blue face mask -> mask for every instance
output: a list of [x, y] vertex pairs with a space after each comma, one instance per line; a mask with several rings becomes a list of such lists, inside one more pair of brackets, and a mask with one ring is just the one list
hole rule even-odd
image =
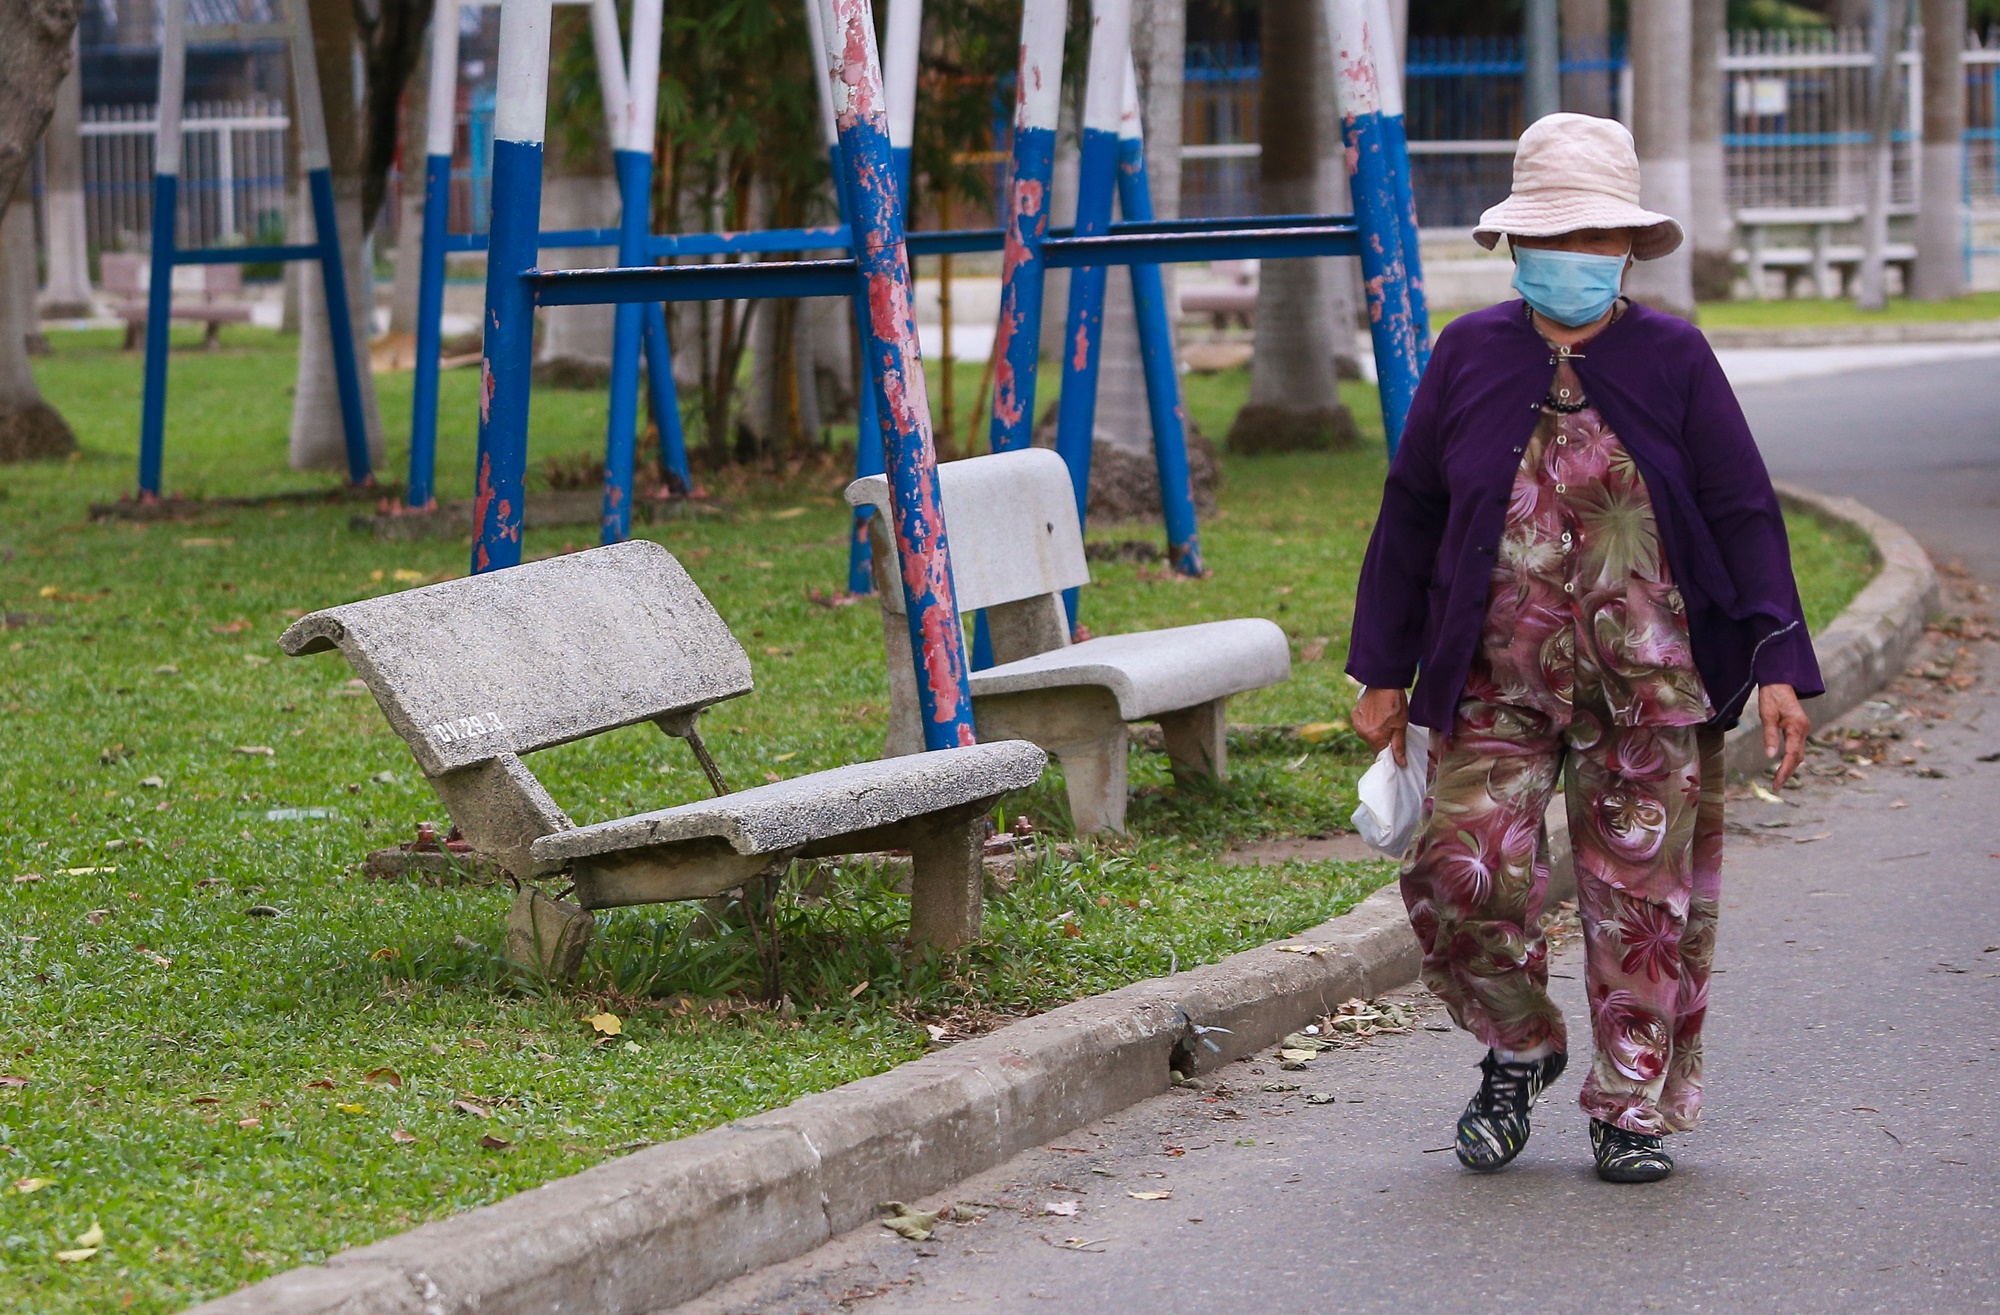
[[1536, 248], [1518, 247], [1513, 250], [1516, 266], [1513, 285], [1530, 307], [1559, 324], [1572, 327], [1589, 324], [1609, 311], [1619, 294], [1628, 257]]

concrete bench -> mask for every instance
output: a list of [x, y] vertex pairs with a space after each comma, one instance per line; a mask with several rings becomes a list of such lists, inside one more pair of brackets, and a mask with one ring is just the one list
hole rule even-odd
[[[1289, 645], [1283, 630], [1267, 619], [1240, 619], [1073, 641], [1062, 602], [1062, 591], [1090, 583], [1082, 535], [1066, 464], [1052, 451], [1032, 449], [949, 462], [938, 468], [957, 602], [964, 611], [984, 609], [996, 665], [969, 676], [976, 724], [981, 739], [1024, 739], [1044, 747], [1062, 763], [1077, 833], [1124, 830], [1129, 721], [1157, 721], [1176, 777], [1225, 777], [1225, 704], [1230, 696], [1280, 683], [1289, 677]], [[870, 531], [891, 688], [888, 753], [910, 754], [923, 746], [915, 678], [885, 478], [875, 475], [849, 485], [848, 501], [875, 509]]]
[[[1786, 296], [1794, 296], [1799, 278], [1809, 278], [1814, 294], [1823, 299], [1847, 295], [1865, 257], [1864, 245], [1835, 242], [1835, 230], [1847, 230], [1859, 225], [1865, 215], [1860, 208], [1849, 206], [1805, 206], [1797, 207], [1753, 207], [1737, 210], [1734, 221], [1745, 237], [1745, 245], [1731, 253], [1735, 263], [1744, 269], [1752, 298], [1763, 298], [1765, 271], [1774, 270], [1782, 274]], [[1909, 288], [1916, 252], [1913, 243], [1890, 241], [1885, 247], [1885, 263], [1900, 270], [1904, 289]], [[1804, 230], [1806, 246], [1772, 245], [1774, 233]], [[1891, 207], [1891, 220], [1909, 215], [1908, 208]]]
[[[242, 268], [236, 264], [200, 265], [201, 301], [176, 300], [171, 303], [170, 319], [205, 323], [204, 349], [217, 350], [221, 325], [225, 323], [248, 323], [253, 315], [249, 303], [240, 300], [243, 284]], [[124, 350], [136, 350], [144, 331], [150, 310], [145, 289], [151, 264], [146, 256], [133, 253], [104, 253], [100, 258], [101, 285], [125, 325]]]
[[[849, 766], [728, 794], [695, 726], [704, 708], [753, 689], [749, 659], [712, 606], [669, 552], [653, 542], [637, 540], [318, 611], [288, 627], [279, 643], [294, 657], [339, 648], [374, 694], [389, 724], [402, 736], [474, 853], [522, 880], [566, 873], [582, 909], [701, 898], [734, 889], [795, 859], [905, 848], [913, 854], [912, 939], [949, 947], [977, 936], [981, 915], [983, 815], [1003, 795], [1039, 780], [1047, 755], [1030, 743], [998, 742]], [[593, 825], [577, 827], [522, 761], [525, 754], [647, 721], [689, 742], [720, 797]]]

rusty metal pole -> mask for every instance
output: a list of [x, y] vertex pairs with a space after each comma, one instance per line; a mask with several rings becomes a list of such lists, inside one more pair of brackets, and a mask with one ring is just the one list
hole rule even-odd
[[913, 312], [901, 190], [898, 186], [872, 13], [867, 0], [825, 0], [825, 36], [853, 245], [869, 311], [860, 334], [881, 421], [895, 538], [909, 624], [926, 748], [940, 749], [975, 743], [964, 637], [955, 596], [937, 472], [929, 405]]

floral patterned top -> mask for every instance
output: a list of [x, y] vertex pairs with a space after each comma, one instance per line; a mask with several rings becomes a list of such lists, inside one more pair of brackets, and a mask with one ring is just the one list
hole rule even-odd
[[1662, 549], [1651, 499], [1636, 465], [1616, 435], [1585, 399], [1567, 349], [1557, 349], [1557, 371], [1517, 474], [1496, 558], [1480, 649], [1475, 657], [1465, 693], [1486, 702], [1528, 707], [1567, 724], [1580, 683], [1589, 683], [1618, 726], [1699, 725], [1713, 713], [1693, 659], [1684, 604]]

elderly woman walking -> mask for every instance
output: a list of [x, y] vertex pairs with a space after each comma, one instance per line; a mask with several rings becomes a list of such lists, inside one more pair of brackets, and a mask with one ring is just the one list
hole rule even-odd
[[1716, 932], [1723, 823], [1722, 738], [1756, 689], [1767, 752], [1782, 755], [1778, 786], [1796, 769], [1810, 725], [1799, 700], [1822, 692], [1776, 495], [1735, 398], [1704, 338], [1689, 324], [1621, 297], [1630, 262], [1665, 256], [1683, 240], [1676, 221], [1641, 207], [1633, 138], [1618, 122], [1565, 112], [1540, 119], [1520, 137], [1511, 196], [1485, 213], [1474, 235], [1486, 248], [1507, 237], [1520, 298], [1456, 319], [1440, 334], [1393, 463], [1359, 585], [1348, 671], [1366, 686], [1352, 718], [1358, 733], [1403, 761], [1408, 723], [1431, 727], [1430, 799], [1400, 884], [1424, 956], [1423, 977], [1459, 1025], [1488, 1046], [1480, 1087], [1457, 1124], [1456, 1155], [1471, 1170], [1500, 1169], [1525, 1145], [1533, 1102], [1566, 1068], [1566, 1024], [1547, 993], [1547, 947], [1539, 926], [1548, 876], [1543, 816], [1562, 777], [1583, 927], [1593, 1052], [1581, 1094], [1599, 1176], [1613, 1182], [1658, 1181], [1673, 1169], [1661, 1135], [1694, 1128], [1702, 1097], [1702, 1032]]

